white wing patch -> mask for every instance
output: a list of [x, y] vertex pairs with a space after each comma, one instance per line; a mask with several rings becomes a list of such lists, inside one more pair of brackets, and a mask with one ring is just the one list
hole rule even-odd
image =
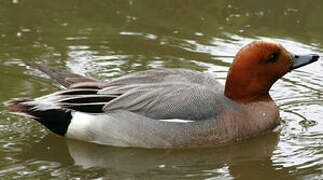
[[191, 120], [176, 119], [163, 119], [159, 121], [169, 122], [180, 123], [186, 123], [195, 122]]

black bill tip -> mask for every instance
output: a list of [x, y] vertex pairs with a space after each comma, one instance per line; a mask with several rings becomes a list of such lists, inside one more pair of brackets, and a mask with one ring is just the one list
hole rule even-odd
[[318, 60], [320, 56], [316, 54], [300, 55], [291, 54], [291, 57], [293, 62], [290, 68], [290, 71], [301, 67], [309, 64], [314, 62]]

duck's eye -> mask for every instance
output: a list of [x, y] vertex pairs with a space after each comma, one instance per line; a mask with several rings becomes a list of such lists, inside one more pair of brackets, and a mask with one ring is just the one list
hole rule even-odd
[[270, 54], [266, 60], [264, 61], [267, 63], [273, 63], [277, 61], [279, 56], [279, 53], [275, 52], [275, 53]]

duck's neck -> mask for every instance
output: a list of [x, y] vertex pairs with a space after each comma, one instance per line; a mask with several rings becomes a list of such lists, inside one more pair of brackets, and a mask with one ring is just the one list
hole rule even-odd
[[253, 76], [243, 75], [240, 73], [232, 73], [231, 70], [228, 74], [226, 82], [225, 87], [224, 95], [234, 101], [238, 103], [243, 103], [243, 104], [260, 101], [272, 101], [272, 99], [269, 94], [269, 90], [271, 86], [273, 83], [271, 82], [267, 83], [264, 81], [260, 82], [253, 79], [248, 78]]

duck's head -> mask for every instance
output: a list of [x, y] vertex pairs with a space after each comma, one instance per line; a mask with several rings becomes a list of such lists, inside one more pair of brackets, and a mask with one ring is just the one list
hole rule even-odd
[[242, 48], [237, 54], [230, 68], [227, 78], [225, 88], [225, 96], [238, 103], [247, 103], [257, 101], [263, 101], [270, 100], [269, 91], [272, 85], [281, 77], [291, 70], [298, 68], [316, 61], [320, 58], [318, 55], [311, 54], [307, 55], [296, 55], [289, 52], [280, 44], [274, 41], [260, 40], [251, 43]]

